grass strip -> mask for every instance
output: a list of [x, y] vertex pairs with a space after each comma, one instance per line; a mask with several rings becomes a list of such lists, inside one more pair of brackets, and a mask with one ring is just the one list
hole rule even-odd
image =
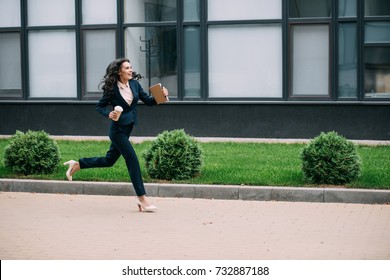
[[[259, 143], [213, 142], [215, 143], [201, 143], [204, 153], [204, 166], [200, 176], [187, 181], [171, 181], [170, 183], [208, 184], [269, 186], [292, 186], [321, 187], [325, 186], [311, 185], [305, 182], [301, 168], [300, 154], [305, 144]], [[4, 166], [4, 150], [10, 139], [0, 139], [0, 178], [59, 180], [66, 180], [65, 172], [67, 168], [61, 164], [70, 159], [76, 160], [82, 157], [104, 156], [110, 145], [110, 141], [87, 141], [57, 140], [61, 153], [61, 162], [54, 174], [48, 174], [23, 176], [14, 174]], [[390, 146], [370, 146], [358, 145], [357, 150], [362, 160], [362, 175], [355, 181], [343, 187], [373, 189], [390, 189]], [[130, 182], [130, 179], [123, 158], [120, 158], [112, 168], [99, 168], [82, 170], [74, 175], [74, 180], [83, 181]], [[148, 150], [152, 142], [148, 141], [138, 144], [133, 144], [139, 159], [145, 182], [162, 182], [150, 178], [146, 172], [142, 154]]]

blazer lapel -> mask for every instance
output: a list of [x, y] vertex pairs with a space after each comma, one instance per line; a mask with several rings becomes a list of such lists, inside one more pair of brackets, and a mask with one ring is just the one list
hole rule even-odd
[[139, 98], [138, 93], [135, 87], [135, 83], [132, 83], [132, 80], [129, 80], [129, 84], [132, 92], [133, 94], [133, 99], [132, 104], [135, 103], [137, 103]]

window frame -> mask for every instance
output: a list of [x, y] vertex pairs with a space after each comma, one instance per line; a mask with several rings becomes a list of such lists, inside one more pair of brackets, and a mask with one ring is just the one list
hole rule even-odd
[[390, 15], [384, 16], [366, 16], [365, 13], [365, 0], [361, 0], [360, 4], [360, 19], [361, 17], [360, 23], [361, 27], [360, 30], [361, 38], [360, 42], [361, 54], [361, 61], [360, 66], [361, 68], [360, 73], [361, 77], [360, 88], [360, 100], [365, 101], [390, 101], [390, 97], [372, 97], [366, 96], [365, 88], [366, 84], [365, 83], [366, 77], [365, 56], [365, 52], [368, 48], [383, 47], [390, 48], [390, 40], [387, 42], [366, 42], [365, 37], [365, 31], [366, 23], [375, 22], [390, 22]]
[[[362, 63], [362, 50], [360, 42], [361, 42], [361, 25], [359, 20], [361, 12], [361, 5], [358, 3], [365, 0], [356, 0], [356, 16], [339, 16], [339, 1], [337, 1], [335, 9], [335, 18], [334, 22], [335, 26], [334, 33], [335, 33], [334, 38], [335, 42], [334, 46], [335, 54], [333, 59], [335, 68], [334, 83], [334, 101], [356, 101], [361, 100], [361, 76], [360, 71]], [[356, 83], [357, 91], [355, 97], [341, 97], [339, 93], [339, 78], [340, 74], [339, 67], [339, 28], [340, 24], [347, 24], [349, 23], [356, 24], [357, 48], [357, 69], [356, 73], [357, 85]]]

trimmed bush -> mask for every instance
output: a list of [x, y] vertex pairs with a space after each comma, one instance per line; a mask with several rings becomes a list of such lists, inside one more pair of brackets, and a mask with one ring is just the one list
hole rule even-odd
[[199, 143], [192, 137], [188, 135], [182, 130], [175, 130], [171, 131], [165, 131], [157, 136], [149, 150], [142, 156], [145, 158], [146, 169], [150, 177], [154, 179], [171, 180], [184, 180], [195, 177], [200, 173], [203, 163], [202, 150]]
[[361, 162], [356, 150], [356, 146], [350, 141], [334, 132], [330, 132], [326, 133], [322, 132], [319, 136], [311, 140], [309, 144], [304, 148], [301, 154], [302, 168], [305, 178], [310, 182], [316, 184], [320, 184], [343, 185], [351, 182], [359, 177], [361, 172]]
[[55, 171], [60, 161], [60, 152], [57, 143], [52, 139], [49, 136], [45, 131], [32, 131], [30, 130], [25, 133], [18, 131], [11, 137], [10, 142], [5, 148], [4, 159], [4, 164], [14, 172], [18, 174], [28, 175], [33, 174], [49, 174]]

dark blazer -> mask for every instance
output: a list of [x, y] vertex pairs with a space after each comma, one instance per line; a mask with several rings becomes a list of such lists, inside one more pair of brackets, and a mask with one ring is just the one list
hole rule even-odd
[[[136, 107], [139, 100], [149, 106], [153, 106], [157, 104], [154, 98], [146, 93], [138, 81], [133, 79], [128, 81], [133, 94], [133, 100], [130, 105], [124, 100], [119, 91], [117, 84], [114, 84], [113, 91], [108, 94], [105, 93], [99, 101], [96, 106], [96, 110], [104, 116], [108, 118], [109, 114], [115, 106], [120, 106], [124, 109], [118, 121], [118, 125], [128, 125], [134, 122], [135, 126], [138, 121], [137, 116], [137, 112]], [[113, 108], [106, 108], [110, 105]]]

